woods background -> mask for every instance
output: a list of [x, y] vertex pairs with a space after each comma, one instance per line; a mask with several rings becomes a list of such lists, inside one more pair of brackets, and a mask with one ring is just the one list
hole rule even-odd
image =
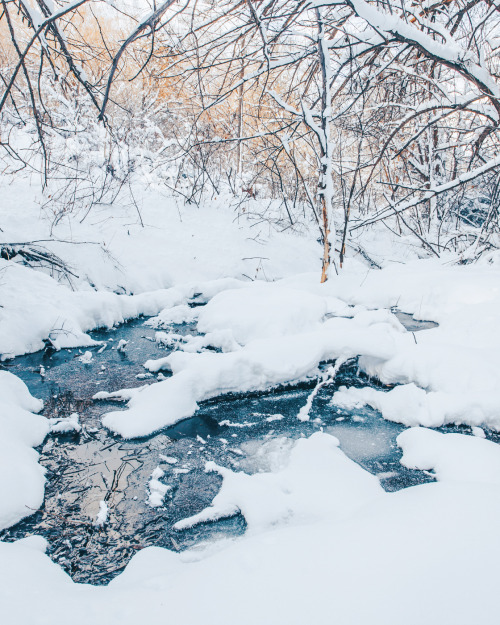
[[360, 233], [384, 228], [420, 247], [422, 256], [458, 252], [465, 263], [499, 247], [500, 5], [491, 0], [393, 1], [262, 0], [224, 1], [170, 0], [156, 4], [96, 1], [0, 0], [0, 159], [2, 176], [40, 176], [44, 187], [44, 207], [55, 223], [70, 212], [82, 221], [96, 205], [135, 201], [134, 184], [166, 188], [192, 205], [226, 195], [238, 211], [251, 212], [279, 228], [308, 229], [312, 223], [323, 247], [322, 280], [326, 280], [330, 264], [341, 269], [348, 245], [363, 253]]

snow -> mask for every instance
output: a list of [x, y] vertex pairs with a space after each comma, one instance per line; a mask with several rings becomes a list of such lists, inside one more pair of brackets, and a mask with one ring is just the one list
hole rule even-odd
[[312, 295], [305, 299], [302, 291], [283, 287], [278, 289], [272, 284], [256, 284], [244, 289], [227, 290], [215, 296], [200, 312], [197, 326], [199, 331], [205, 333], [227, 330], [231, 331], [236, 342], [245, 345], [255, 339], [272, 338], [314, 329], [318, 327], [328, 311], [327, 304], [324, 298]]
[[[236, 288], [256, 277], [262, 262], [267, 279], [272, 280], [291, 275], [305, 269], [314, 270], [317, 262], [317, 243], [310, 237], [292, 233], [277, 233], [267, 224], [257, 225], [245, 216], [235, 221], [233, 211], [224, 198], [217, 202], [207, 203], [202, 210], [191, 206], [181, 213], [174, 198], [159, 198], [158, 192], [147, 192], [140, 187], [136, 193], [145, 227], [139, 225], [136, 207], [97, 206], [84, 222], [63, 217], [56, 225], [40, 212], [41, 190], [25, 180], [8, 184], [2, 178], [0, 216], [2, 225], [1, 240], [6, 242], [43, 241], [42, 245], [65, 261], [75, 275], [58, 282], [47, 270], [35, 271], [16, 262], [0, 259], [0, 353], [2, 360], [44, 348], [44, 340], [49, 339], [56, 348], [94, 346], [87, 332], [98, 327], [109, 327], [140, 315], [158, 315], [162, 310], [184, 305], [197, 293], [206, 301], [222, 290]], [[269, 260], [260, 260], [262, 243], [275, 241], [266, 253]], [[23, 211], [17, 209], [21, 200]]]
[[[391, 265], [381, 271], [369, 271], [352, 262], [341, 276], [323, 285], [317, 284], [317, 276], [306, 275], [285, 279], [270, 285], [255, 285], [220, 292], [199, 312], [198, 331], [223, 332], [238, 344], [225, 343], [226, 353], [198, 353], [179, 350], [161, 359], [148, 361], [145, 365], [149, 371], [169, 370], [174, 375], [146, 389], [119, 391], [98, 396], [130, 400], [126, 411], [109, 413], [102, 418], [105, 425], [126, 438], [145, 435], [194, 414], [200, 401], [229, 392], [259, 390], [316, 376], [320, 361], [360, 356], [359, 365], [367, 374], [396, 387], [388, 392], [369, 388], [340, 390], [333, 399], [340, 405], [368, 404], [381, 411], [386, 418], [411, 426], [420, 425], [435, 427], [452, 422], [500, 429], [500, 393], [493, 389], [500, 388], [500, 340], [495, 312], [500, 306], [498, 265], [458, 267], [448, 267], [436, 261], [421, 261], [402, 265]], [[390, 309], [395, 304], [417, 318], [435, 321], [440, 326], [415, 333], [407, 332]], [[281, 298], [287, 303], [286, 310], [280, 307]]]
[[55, 418], [49, 418], [48, 421], [50, 425], [50, 433], [59, 433], [80, 432], [82, 428], [79, 419], [79, 413], [72, 413], [69, 417], [63, 418], [59, 417]]
[[471, 429], [473, 435], [481, 438], [485, 438], [487, 436], [486, 435], [483, 429], [479, 427], [476, 426]]
[[438, 427], [448, 423], [485, 424], [499, 430], [498, 408], [500, 404], [500, 393], [492, 391], [488, 392], [462, 393], [427, 392], [412, 383], [401, 386], [397, 386], [388, 392], [367, 388], [358, 389], [341, 387], [335, 394], [332, 400], [332, 405], [352, 409], [366, 404], [380, 411], [385, 418], [391, 421], [402, 423], [408, 426], [422, 425], [429, 427]]
[[307, 421], [311, 418], [309, 414], [312, 407], [313, 401], [320, 389], [324, 386], [331, 383], [335, 380], [336, 375], [346, 360], [343, 358], [338, 358], [334, 367], [329, 366], [324, 374], [323, 373], [322, 379], [316, 386], [313, 391], [309, 395], [305, 405], [301, 407], [297, 418], [301, 421]]
[[[44, 347], [44, 340], [48, 339], [56, 349], [71, 347], [99, 345], [85, 333], [97, 327], [111, 327], [115, 324], [143, 313], [155, 312], [171, 298], [170, 290], [130, 297], [103, 292], [72, 291], [49, 276], [3, 259], [0, 263], [0, 270], [4, 270], [2, 274], [2, 301], [0, 335], [0, 351], [3, 360], [27, 352], [36, 351]], [[84, 364], [93, 354], [87, 351], [83, 358]]]
[[24, 383], [11, 373], [0, 370], [0, 530], [8, 527], [35, 512], [43, 502], [45, 478], [45, 471], [38, 463], [39, 454], [32, 448], [41, 444], [48, 432], [50, 426], [48, 420], [36, 414], [43, 408], [42, 402], [32, 397]]
[[99, 510], [95, 520], [92, 524], [96, 527], [103, 527], [107, 523], [108, 519], [109, 509], [107, 504], [104, 500], [99, 502]]
[[278, 421], [283, 419], [284, 417], [283, 415], [279, 414], [274, 414], [276, 415], [271, 415], [265, 418], [266, 421], [269, 422]]
[[156, 328], [166, 328], [175, 324], [181, 324], [193, 322], [197, 316], [197, 311], [187, 305], [183, 304], [171, 308], [167, 308], [160, 312], [160, 314], [146, 321], [146, 325]]
[[[173, 352], [158, 363], [159, 368], [172, 370], [173, 375], [163, 381], [138, 389], [127, 389], [110, 393], [100, 392], [94, 397], [100, 399], [120, 399], [129, 400], [127, 410], [107, 413], [103, 418], [103, 425], [126, 438], [143, 436], [194, 414], [200, 401], [226, 393], [265, 389], [279, 384], [300, 380], [308, 376], [316, 375], [318, 364], [322, 361], [339, 357], [347, 358], [360, 354], [385, 359], [393, 355], [395, 343], [399, 340], [414, 341], [411, 337], [397, 331], [388, 323], [358, 324], [355, 319], [333, 318], [325, 321], [320, 328], [307, 332], [250, 341], [240, 350], [228, 353], [187, 353], [180, 351]], [[155, 369], [150, 361], [148, 367], [150, 371]]]
[[479, 83], [483, 85], [496, 97], [500, 97], [500, 90], [493, 77], [485, 67], [476, 64], [472, 53], [470, 49], [462, 48], [452, 37], [446, 37], [446, 43], [441, 43], [422, 30], [418, 29], [410, 22], [414, 21], [403, 19], [396, 15], [378, 11], [373, 5], [361, 0], [350, 0], [350, 4], [354, 9], [357, 15], [365, 20], [377, 33], [381, 33], [389, 39], [396, 35], [400, 41], [416, 43], [421, 49], [426, 51], [435, 58], [456, 64], [461, 67], [464, 74], [474, 77]]
[[118, 343], [117, 348], [116, 346], [117, 351], [124, 353], [125, 351], [126, 345], [127, 347], [128, 342], [127, 340], [121, 339]]
[[[388, 494], [381, 491], [378, 481], [345, 457], [334, 438], [320, 432], [309, 439], [297, 441], [283, 461], [284, 468], [250, 476], [225, 470], [222, 491], [226, 502], [242, 508], [251, 528], [243, 538], [221, 541], [179, 554], [153, 546], [137, 553], [122, 574], [104, 588], [76, 584], [43, 553], [45, 542], [36, 537], [12, 543], [0, 543], [0, 598], [5, 614], [14, 614], [16, 625], [42, 625], [49, 613], [51, 625], [66, 624], [69, 613], [75, 625], [96, 621], [114, 625], [145, 621], [152, 624], [165, 623], [165, 606], [179, 625], [205, 622], [234, 623], [235, 614], [243, 625], [262, 621], [264, 609], [266, 622], [294, 625], [310, 621], [319, 625], [333, 622], [343, 625], [355, 623], [428, 625], [494, 625], [497, 621], [496, 590], [499, 555], [500, 490], [497, 483], [471, 482], [469, 477], [450, 469], [453, 478]], [[478, 453], [463, 442], [462, 458], [472, 465]], [[485, 441], [461, 435], [456, 436], [481, 444]]]
[[339, 440], [327, 434], [317, 433], [309, 438], [297, 441], [290, 454], [287, 467], [277, 472], [247, 474], [243, 472], [234, 472], [210, 462], [206, 464], [206, 471], [216, 472], [223, 477], [223, 485], [210, 506], [193, 517], [177, 522], [174, 528], [183, 529], [208, 521], [212, 521], [242, 512], [250, 532], [265, 530], [283, 522], [305, 523], [324, 518], [337, 519], [351, 515], [355, 510], [383, 492], [378, 480], [346, 457], [338, 447]]
[[178, 459], [174, 457], [170, 456], [167, 456], [160, 454], [160, 456], [159, 456], [162, 462], [164, 462], [168, 464], [176, 464], [178, 461]]
[[[45, 553], [47, 544], [40, 536], [0, 545], [0, 600], [6, 623], [33, 625], [94, 622], [126, 625], [137, 622], [162, 623], [169, 618], [178, 625], [198, 623], [354, 624], [393, 625], [496, 625], [498, 564], [500, 560], [500, 447], [485, 437], [500, 428], [500, 339], [498, 328], [500, 257], [494, 254], [473, 265], [456, 265], [453, 258], [384, 263], [383, 270], [373, 270], [349, 257], [341, 274], [320, 285], [318, 278], [319, 245], [294, 233], [265, 233], [266, 281], [254, 281], [258, 264], [247, 259], [265, 254], [249, 221], [233, 221], [225, 207], [208, 206], [202, 220], [199, 208], [187, 207], [181, 222], [173, 201], [161, 207], [145, 197], [143, 206], [146, 229], [130, 223], [130, 214], [113, 218], [109, 207], [96, 212], [93, 224], [71, 225], [63, 219], [54, 229], [59, 241], [46, 244], [66, 259], [77, 275], [72, 288], [52, 275], [0, 259], [0, 351], [3, 359], [43, 348], [47, 340], [57, 348], [84, 347], [83, 361], [99, 353], [88, 332], [97, 327], [110, 327], [139, 315], [154, 316], [150, 324], [166, 330], [156, 338], [175, 350], [166, 357], [145, 363], [148, 371], [170, 371], [169, 377], [138, 388], [98, 393], [95, 397], [127, 400], [126, 409], [103, 414], [103, 425], [125, 438], [144, 436], [196, 413], [200, 401], [228, 393], [254, 391], [307, 379], [327, 383], [335, 370], [332, 362], [324, 379], [318, 368], [321, 363], [359, 357], [359, 369], [388, 386], [338, 389], [332, 405], [352, 409], [369, 404], [386, 419], [409, 426], [397, 438], [405, 468], [430, 472], [438, 481], [386, 494], [375, 477], [345, 455], [358, 442], [345, 437], [344, 450], [328, 430], [295, 440], [280, 436], [232, 450], [238, 456], [239, 470], [208, 462], [205, 468], [222, 476], [222, 485], [209, 507], [177, 524], [177, 531], [240, 513], [248, 526], [243, 537], [208, 542], [179, 554], [151, 546], [137, 553], [123, 572], [104, 588], [75, 584]], [[51, 432], [80, 431], [78, 414], [50, 421], [36, 414], [43, 406], [14, 375], [0, 370], [0, 529], [11, 526], [42, 506], [45, 477], [34, 448]], [[38, 218], [35, 206], [28, 206], [22, 218], [13, 210], [2, 223], [4, 240], [47, 238], [48, 224]], [[172, 489], [159, 465], [144, 485], [149, 506], [160, 507]], [[406, 331], [391, 309], [395, 308], [440, 325], [414, 333]], [[161, 453], [157, 459], [175, 479], [193, 469], [176, 466], [178, 459]], [[429, 429], [449, 422], [471, 426], [470, 434], [445, 434]], [[172, 324], [197, 323], [197, 335], [171, 335]], [[102, 500], [94, 523], [101, 528], [110, 512]], [[232, 427], [252, 427], [259, 423], [233, 419], [226, 424]], [[270, 422], [284, 418], [270, 413], [253, 415]], [[308, 417], [313, 395], [299, 416]], [[62, 241], [67, 237], [83, 244], [72, 247]]]
[[[247, 461], [248, 448], [241, 451], [241, 471], [210, 464], [206, 467], [222, 476], [224, 483], [209, 508], [178, 524], [178, 529], [241, 512], [249, 526], [244, 537], [213, 543], [181, 554], [147, 547], [135, 556], [122, 574], [104, 589], [75, 584], [43, 552], [44, 543], [35, 539], [0, 545], [0, 596], [5, 610], [16, 615], [16, 625], [35, 624], [50, 610], [51, 625], [66, 623], [69, 612], [77, 625], [101, 618], [110, 623], [163, 622], [165, 604], [179, 625], [206, 621], [220, 623], [261, 621], [263, 604], [270, 623], [357, 623], [455, 625], [496, 623], [495, 584], [500, 545], [497, 528], [500, 521], [499, 446], [481, 437], [440, 433], [417, 426], [398, 436], [405, 466], [433, 472], [439, 481], [386, 494], [376, 478], [347, 458], [335, 438], [324, 432], [296, 441], [273, 439]], [[316, 375], [321, 360], [361, 355], [361, 367], [385, 381], [401, 385], [388, 390], [360, 389], [340, 390], [334, 398], [355, 405], [369, 403], [389, 419], [412, 425], [440, 425], [445, 419], [498, 428], [499, 401], [495, 391], [498, 336], [494, 311], [498, 301], [498, 266], [454, 268], [423, 261], [370, 273], [354, 264], [338, 279], [319, 287], [315, 276], [303, 275], [273, 284], [223, 288], [199, 314], [198, 323], [209, 335], [222, 332], [228, 341], [226, 353], [175, 351], [160, 363], [172, 371], [172, 376], [156, 384], [113, 394], [129, 400], [127, 410], [108, 414], [103, 422], [125, 436], [137, 436], [194, 413], [198, 401], [231, 390], [250, 390]], [[405, 331], [389, 309], [396, 304], [403, 310], [440, 323], [439, 327], [413, 334]], [[15, 377], [4, 374], [16, 390], [2, 393], [2, 402], [22, 402], [25, 411], [41, 408]], [[148, 503], [160, 507], [169, 490], [159, 466], [148, 481]], [[32, 457], [31, 488], [38, 477], [38, 499], [29, 504], [33, 509], [42, 503], [43, 473]], [[168, 290], [160, 298], [171, 309], [183, 298]], [[24, 501], [4, 524], [14, 523], [21, 513]], [[278, 310], [281, 291], [291, 310]], [[43, 427], [35, 443], [40, 442], [50, 426], [40, 417]], [[173, 465], [174, 458], [160, 455], [160, 461]], [[0, 501], [17, 501], [11, 492]], [[458, 348], [466, 354], [456, 363]], [[277, 419], [281, 416], [269, 414], [261, 419]]]
[[169, 485], [163, 484], [160, 480], [165, 474], [163, 470], [159, 467], [156, 467], [152, 473], [148, 486], [149, 493], [148, 500], [149, 505], [154, 508], [162, 506], [165, 497], [171, 488]]
[[397, 443], [403, 450], [402, 464], [408, 468], [426, 470], [432, 470], [439, 481], [470, 482], [493, 484], [500, 485], [500, 449], [499, 445], [488, 440], [474, 436], [466, 436], [459, 434], [444, 434], [428, 429], [419, 427], [406, 430], [398, 436]]
[[500, 387], [500, 335], [498, 331], [496, 312], [500, 306], [499, 277], [499, 264], [492, 259], [491, 264], [486, 261], [465, 267], [449, 266], [438, 261], [428, 260], [389, 266], [383, 270], [366, 272], [361, 280], [352, 272], [345, 272], [334, 286], [335, 294], [352, 304], [363, 304], [368, 307], [398, 307], [420, 319], [435, 321], [440, 326], [412, 334], [413, 343], [401, 343], [389, 359], [360, 358], [360, 365], [363, 370], [387, 384], [403, 384], [382, 396], [382, 392], [352, 389], [336, 396], [335, 401], [344, 402], [348, 400], [372, 405], [390, 419], [409, 425], [422, 425], [434, 427], [453, 422], [499, 429]]
[[93, 358], [93, 353], [90, 351], [85, 351], [83, 355], [78, 358], [79, 361], [83, 364], [90, 364]]

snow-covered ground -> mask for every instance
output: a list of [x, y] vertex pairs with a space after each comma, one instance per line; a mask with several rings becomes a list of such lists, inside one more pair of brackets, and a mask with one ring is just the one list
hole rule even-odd
[[[429, 459], [425, 438], [416, 430], [407, 430], [402, 446], [411, 453], [411, 462], [430, 467], [439, 465], [439, 482], [384, 494], [377, 480], [342, 454], [334, 437], [319, 433], [295, 444], [281, 471], [250, 476], [223, 471], [224, 484], [207, 517], [239, 507], [250, 525], [244, 538], [220, 542], [181, 554], [154, 547], [138, 552], [121, 575], [104, 588], [76, 584], [44, 554], [44, 539], [34, 537], [12, 544], [0, 543], [0, 592], [4, 622], [20, 624], [106, 623], [117, 624], [140, 622], [187, 624], [240, 622], [246, 624], [356, 623], [458, 625], [498, 623], [496, 592], [498, 581], [500, 502], [498, 478], [499, 447], [483, 439], [457, 435], [441, 435], [439, 461]], [[467, 465], [481, 467], [466, 476], [455, 459], [458, 452]]]
[[[6, 187], [0, 217], [4, 242], [39, 241], [66, 262], [74, 275], [68, 281], [10, 260], [0, 260], [0, 353], [4, 359], [43, 348], [45, 340], [60, 348], [77, 346], [98, 349], [88, 332], [97, 327], [109, 327], [140, 314], [154, 317], [147, 322], [165, 333], [173, 322], [196, 321], [201, 336], [185, 338], [169, 357], [144, 363], [147, 370], [172, 372], [164, 381], [110, 394], [129, 403], [125, 407], [102, 416], [104, 426], [124, 437], [143, 436], [194, 414], [200, 401], [230, 392], [258, 390], [317, 376], [321, 361], [359, 357], [359, 368], [392, 388], [342, 388], [333, 396], [332, 407], [372, 405], [387, 419], [410, 426], [398, 438], [404, 466], [434, 472], [437, 482], [385, 494], [378, 480], [347, 457], [334, 437], [322, 432], [282, 447], [280, 454], [252, 475], [211, 464], [206, 469], [220, 473], [224, 482], [211, 507], [178, 525], [184, 527], [241, 512], [249, 525], [244, 537], [212, 543], [180, 554], [152, 547], [137, 553], [124, 572], [105, 588], [76, 584], [44, 554], [45, 540], [35, 537], [0, 545], [0, 598], [4, 624], [81, 623], [256, 623], [289, 625], [294, 623], [484, 625], [497, 622], [496, 593], [500, 556], [500, 446], [484, 438], [484, 429], [500, 431], [500, 256], [491, 255], [474, 265], [458, 265], [455, 259], [420, 259], [397, 250], [380, 271], [353, 257], [324, 285], [319, 284], [320, 247], [311, 233], [278, 232], [243, 215], [238, 219], [222, 201], [198, 210], [145, 194], [140, 203], [145, 227], [140, 227], [135, 209], [98, 208], [83, 222], [65, 217], [54, 229], [37, 207], [32, 190]], [[54, 424], [37, 414], [43, 406], [17, 377], [0, 370], [0, 527], [8, 527], [37, 509], [43, 501], [44, 475], [35, 451]], [[395, 308], [439, 325], [415, 334], [406, 330], [393, 312]], [[159, 505], [167, 490], [156, 473], [148, 485], [152, 505]], [[428, 429], [450, 423], [471, 425], [471, 434], [444, 434]], [[387, 240], [372, 238], [365, 244], [378, 263]], [[187, 304], [194, 298], [207, 305], [190, 308]], [[11, 210], [24, 197], [23, 210]]]

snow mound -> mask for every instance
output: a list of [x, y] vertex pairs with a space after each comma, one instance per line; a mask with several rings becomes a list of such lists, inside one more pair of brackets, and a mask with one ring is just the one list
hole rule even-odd
[[100, 528], [104, 526], [108, 522], [109, 508], [105, 500], [99, 501], [99, 510], [96, 518], [93, 523], [94, 526]]
[[223, 477], [222, 487], [210, 506], [194, 516], [176, 523], [175, 529], [185, 529], [204, 522], [212, 521], [242, 512], [250, 531], [261, 531], [282, 522], [304, 523], [323, 518], [338, 519], [350, 514], [371, 499], [381, 495], [383, 491], [377, 479], [346, 457], [339, 447], [339, 440], [329, 434], [317, 433], [308, 438], [298, 440], [291, 451], [287, 466], [278, 472], [256, 473], [251, 475], [221, 467], [212, 462], [207, 463], [206, 470], [216, 472]]
[[447, 393], [443, 392], [427, 392], [411, 383], [404, 385], [398, 386], [388, 391], [383, 391], [370, 388], [351, 388], [341, 387], [334, 395], [332, 399], [332, 405], [349, 409], [368, 405], [379, 411], [385, 419], [412, 427], [420, 425], [427, 427], [438, 427], [450, 423], [477, 425], [485, 425], [496, 429], [500, 429], [499, 411], [500, 407], [500, 392], [496, 391]]
[[154, 328], [168, 328], [170, 325], [191, 323], [196, 320], [198, 312], [196, 308], [192, 308], [185, 304], [183, 304], [170, 308], [166, 308], [160, 312], [157, 316], [146, 321], [145, 324]]
[[145, 293], [135, 296], [118, 295], [114, 293], [89, 291], [73, 291], [45, 274], [14, 263], [0, 259], [0, 270], [3, 269], [0, 307], [0, 350], [1, 360], [42, 349], [47, 340], [57, 349], [100, 345], [86, 333], [98, 327], [111, 327], [126, 320], [143, 314], [148, 315], [155, 314], [165, 306], [182, 301], [193, 294], [194, 286], [189, 284], [182, 290], [175, 288]]
[[43, 406], [42, 402], [32, 397], [26, 386], [20, 379], [8, 372], [0, 371], [0, 460], [1, 464], [0, 479], [0, 530], [9, 527], [37, 510], [43, 502], [45, 478], [45, 471], [38, 463], [39, 454], [32, 448], [41, 444], [50, 429], [48, 419], [34, 413], [39, 412]]
[[402, 464], [408, 468], [433, 471], [439, 481], [470, 482], [479, 482], [500, 485], [500, 446], [488, 440], [474, 436], [468, 436], [460, 434], [445, 434], [421, 427], [406, 430], [398, 436], [397, 443], [403, 450]]
[[83, 355], [78, 358], [79, 361], [83, 364], [89, 364], [92, 362], [93, 358], [93, 353], [90, 351], [85, 351]]
[[200, 312], [197, 326], [199, 331], [205, 333], [218, 331], [231, 330], [235, 340], [243, 346], [253, 340], [278, 337], [303, 332], [317, 328], [328, 311], [325, 298], [311, 294], [306, 298], [303, 291], [284, 287], [274, 284], [259, 284], [243, 289], [224, 291], [214, 297]]

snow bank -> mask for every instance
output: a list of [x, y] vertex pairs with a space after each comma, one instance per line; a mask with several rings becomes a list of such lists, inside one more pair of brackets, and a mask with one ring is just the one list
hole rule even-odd
[[49, 431], [49, 423], [47, 419], [34, 413], [39, 412], [43, 406], [42, 402], [32, 397], [26, 386], [20, 379], [8, 372], [0, 371], [0, 530], [9, 527], [37, 510], [43, 502], [45, 478], [45, 471], [38, 463], [39, 454], [32, 447], [40, 445]]
[[[208, 300], [221, 289], [235, 288], [254, 279], [274, 280], [307, 268], [313, 270], [317, 263], [318, 246], [313, 237], [275, 232], [269, 224], [256, 225], [250, 218], [243, 217], [235, 221], [233, 212], [224, 201], [206, 204], [202, 210], [187, 206], [180, 212], [176, 201], [171, 198], [158, 199], [158, 193], [146, 193], [140, 188], [136, 197], [141, 209], [143, 228], [139, 222], [136, 207], [96, 206], [84, 222], [64, 217], [54, 226], [50, 213], [41, 213], [36, 196], [41, 190], [24, 181], [8, 185], [1, 181], [2, 202], [0, 206], [1, 242], [33, 241], [59, 256], [72, 271], [68, 279], [60, 275], [61, 284], [49, 274], [51, 269], [34, 270], [12, 261], [0, 260], [0, 355], [3, 359], [42, 349], [47, 338], [58, 348], [94, 345], [87, 332], [97, 327], [108, 327], [139, 315], [156, 315], [165, 309], [186, 305], [186, 300], [198, 293]], [[139, 297], [118, 297], [116, 293], [139, 294]], [[266, 246], [266, 257], [262, 257], [262, 245]], [[21, 197], [24, 210], [17, 210]]]
[[398, 436], [397, 443], [403, 450], [402, 464], [410, 469], [433, 470], [438, 481], [473, 482], [479, 482], [500, 485], [500, 446], [488, 440], [474, 436], [466, 436], [458, 434], [445, 434], [424, 428], [419, 427], [406, 430]]
[[190, 310], [185, 303], [196, 294], [208, 297], [222, 289], [233, 286], [235, 281], [223, 279], [205, 282], [194, 282], [180, 286], [129, 296], [106, 292], [86, 291], [73, 291], [45, 274], [0, 258], [0, 356], [2, 360], [42, 349], [48, 339], [56, 349], [98, 345], [86, 332], [99, 327], [110, 327], [141, 315], [152, 316], [165, 309], [169, 310], [181, 305]]
[[419, 425], [435, 427], [451, 422], [485, 426], [500, 430], [500, 339], [498, 324], [498, 311], [500, 307], [500, 264], [484, 262], [469, 266], [447, 266], [436, 259], [389, 266], [381, 271], [362, 271], [351, 261], [351, 268], [330, 283], [328, 288], [332, 294], [352, 304], [362, 304], [369, 307], [394, 306], [413, 314], [416, 319], [433, 320], [440, 326], [415, 333], [413, 344], [402, 343], [389, 359], [360, 358], [359, 364], [364, 371], [386, 383], [404, 385], [387, 393], [370, 389], [344, 389], [335, 396], [334, 402], [346, 406], [366, 403], [381, 411], [386, 418], [412, 426]]
[[[107, 427], [127, 437], [144, 435], [193, 414], [198, 402], [222, 393], [265, 389], [278, 384], [296, 381], [315, 374], [318, 363], [323, 360], [360, 356], [359, 364], [364, 371], [386, 383], [403, 385], [388, 392], [367, 389], [347, 389], [337, 393], [334, 400], [339, 405], [359, 405], [366, 403], [381, 411], [386, 418], [412, 426], [419, 425], [434, 427], [453, 422], [500, 429], [500, 351], [500, 334], [497, 327], [496, 311], [500, 309], [499, 272], [497, 267], [445, 267], [433, 262], [423, 261], [417, 264], [361, 274], [357, 267], [324, 285], [319, 285], [306, 275], [271, 285], [255, 285], [219, 293], [199, 312], [198, 329], [212, 334], [217, 331], [245, 346], [225, 354], [175, 354], [145, 364], [150, 371], [171, 370], [174, 376], [143, 391], [115, 393], [115, 397], [132, 398], [127, 411], [106, 415], [104, 421]], [[440, 326], [417, 333], [407, 333], [389, 309], [367, 310], [369, 306], [380, 305], [389, 306], [397, 302], [415, 315], [438, 321]], [[227, 340], [221, 343], [227, 349], [237, 347]]]
[[413, 382], [422, 389], [450, 393], [486, 393], [500, 387], [500, 335], [497, 318], [500, 302], [500, 269], [498, 265], [446, 266], [437, 261], [430, 260], [389, 267], [382, 271], [365, 273], [362, 279], [355, 271], [343, 275], [331, 284], [332, 292], [352, 303], [361, 303], [370, 307], [385, 307], [396, 306], [420, 319], [427, 319], [439, 323], [439, 327], [415, 333], [415, 344], [382, 363], [363, 358], [361, 364], [367, 372], [387, 383], [402, 384]]
[[381, 495], [383, 491], [377, 479], [346, 457], [338, 447], [339, 442], [335, 437], [321, 433], [316, 433], [308, 439], [300, 439], [293, 447], [286, 467], [277, 472], [257, 473], [251, 475], [221, 467], [212, 462], [207, 463], [206, 470], [216, 472], [223, 477], [223, 483], [211, 506], [194, 516], [176, 523], [175, 529], [184, 529], [203, 522], [212, 521], [242, 512], [250, 531], [261, 531], [284, 521], [309, 522], [323, 518], [338, 519], [350, 514], [371, 499]]
[[[335, 396], [334, 403], [347, 406], [367, 404], [381, 411], [386, 418], [411, 426], [420, 425], [434, 427], [453, 422], [500, 429], [500, 351], [496, 312], [500, 309], [500, 270], [495, 264], [475, 267], [448, 267], [430, 260], [389, 267], [381, 271], [367, 271], [351, 261], [345, 273], [323, 285], [316, 284], [316, 276], [301, 275], [270, 285], [253, 285], [219, 292], [198, 314], [198, 328], [207, 338], [196, 337], [178, 345], [179, 349], [192, 352], [212, 343], [223, 348], [225, 354], [176, 354], [146, 363], [146, 368], [154, 372], [164, 369], [174, 372], [172, 377], [145, 390], [115, 393], [113, 397], [132, 398], [126, 412], [106, 414], [104, 421], [110, 429], [127, 437], [140, 436], [192, 415], [200, 401], [225, 393], [263, 389], [315, 375], [318, 363], [323, 360], [360, 356], [359, 363], [362, 370], [388, 384], [402, 385], [388, 392], [371, 389], [344, 389]], [[406, 332], [396, 317], [387, 309], [396, 304], [417, 318], [434, 319], [440, 326], [415, 333]], [[369, 310], [373, 305], [386, 308]]]
[[499, 410], [500, 404], [500, 391], [465, 392], [448, 393], [442, 392], [427, 392], [412, 383], [395, 387], [389, 391], [378, 390], [371, 388], [351, 388], [341, 387], [334, 395], [331, 403], [336, 406], [351, 409], [367, 405], [381, 412], [382, 416], [386, 419], [409, 426], [439, 427], [448, 423], [467, 424], [471, 425], [480, 424], [496, 429], [500, 428]]
[[213, 298], [199, 313], [198, 330], [203, 333], [230, 330], [238, 343], [244, 345], [255, 339], [273, 338], [308, 331], [317, 328], [328, 311], [326, 299], [312, 294], [304, 298], [304, 291], [283, 287], [279, 288], [273, 284], [259, 284], [245, 289], [224, 291]]
[[113, 293], [86, 291], [73, 291], [45, 274], [8, 261], [0, 260], [0, 266], [2, 287], [0, 293], [0, 353], [2, 359], [42, 349], [47, 338], [57, 348], [97, 345], [86, 333], [97, 327], [110, 327], [127, 319], [143, 314], [153, 314], [162, 308], [190, 295], [189, 288], [182, 292], [177, 289], [170, 289], [130, 297], [117, 295]]

